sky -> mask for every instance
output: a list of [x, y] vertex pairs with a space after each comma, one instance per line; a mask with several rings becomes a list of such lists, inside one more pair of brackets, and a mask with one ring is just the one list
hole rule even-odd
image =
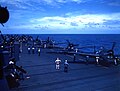
[[7, 6], [8, 11], [9, 9], [10, 17], [7, 23], [4, 24], [4, 28], [1, 24], [0, 27], [2, 33], [7, 34], [120, 34], [120, 0], [0, 0], [0, 5], [4, 7]]

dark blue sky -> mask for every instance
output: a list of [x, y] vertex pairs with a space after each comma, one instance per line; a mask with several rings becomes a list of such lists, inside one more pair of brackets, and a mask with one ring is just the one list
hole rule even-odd
[[5, 24], [5, 27], [0, 26], [0, 29], [1, 27], [3, 33], [27, 33], [32, 34], [30, 33], [39, 34], [47, 34], [51, 33], [56, 34], [71, 34], [75, 33], [79, 34], [86, 33], [84, 34], [104, 33], [108, 33], [106, 34], [113, 33], [120, 33], [120, 0], [74, 0], [0, 0], [1, 7], [2, 6], [7, 6], [10, 13], [10, 17], [9, 21]]

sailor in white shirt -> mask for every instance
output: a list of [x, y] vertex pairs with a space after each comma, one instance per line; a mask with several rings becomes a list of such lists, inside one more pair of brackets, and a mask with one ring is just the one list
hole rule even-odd
[[34, 46], [33, 45], [32, 50], [33, 55], [35, 50]]
[[31, 49], [29, 45], [28, 50], [29, 55], [30, 53], [30, 51]]
[[38, 56], [40, 56], [40, 51], [41, 51], [39, 47], [38, 49]]
[[55, 62], [56, 64], [56, 69], [60, 69], [60, 65], [61, 61], [58, 57]]

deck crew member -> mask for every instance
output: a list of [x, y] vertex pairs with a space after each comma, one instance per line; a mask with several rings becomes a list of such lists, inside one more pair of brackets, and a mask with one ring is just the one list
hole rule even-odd
[[115, 57], [114, 61], [114, 65], [116, 65], [117, 67], [118, 63], [119, 58], [117, 57]]
[[78, 51], [77, 47], [75, 50], [76, 54]]
[[47, 46], [46, 42], [45, 44], [44, 42], [43, 47], [46, 48]]
[[99, 62], [99, 57], [97, 55], [96, 59], [96, 63], [98, 66]]
[[39, 47], [38, 49], [38, 56], [40, 56], [40, 51], [41, 51]]
[[67, 60], [65, 60], [64, 65], [64, 72], [68, 72], [68, 68], [69, 64], [68, 64]]
[[34, 46], [32, 46], [32, 54], [34, 54], [35, 50]]
[[29, 55], [30, 53], [30, 51], [31, 49], [29, 45], [28, 50]]
[[89, 57], [90, 56], [86, 56], [86, 63], [88, 66]]
[[56, 69], [60, 69], [60, 65], [61, 61], [58, 57], [55, 61], [56, 65]]
[[75, 63], [76, 59], [76, 54], [74, 54], [73, 56], [73, 60]]

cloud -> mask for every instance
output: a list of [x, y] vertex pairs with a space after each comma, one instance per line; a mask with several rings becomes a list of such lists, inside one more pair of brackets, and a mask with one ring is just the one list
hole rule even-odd
[[[43, 10], [42, 6], [41, 8], [40, 6], [41, 2], [40, 4], [39, 0], [38, 1], [36, 0], [37, 1], [25, 0], [0, 0], [1, 5], [6, 6], [11, 10]], [[38, 6], [40, 7], [37, 7]]]
[[114, 13], [110, 15], [108, 14], [100, 14], [102, 15], [98, 14], [100, 15], [96, 14], [88, 14], [73, 16], [64, 17], [60, 16], [45, 17], [37, 18], [32, 18], [27, 22], [18, 26], [15, 25], [13, 28], [20, 29], [34, 29], [49, 30], [56, 30], [58, 29], [65, 30], [63, 29], [67, 30], [77, 28], [75, 29], [91, 28], [104, 28], [104, 29], [112, 27], [117, 28], [119, 28], [120, 26], [120, 13]]
[[14, 8], [18, 8], [16, 9], [20, 8], [23, 9], [28, 8], [22, 4], [26, 2], [22, 1], [24, 2], [20, 2], [23, 0], [1, 0], [0, 3], [2, 3], [4, 5], [8, 6], [12, 6]]
[[70, 25], [73, 26], [78, 26], [78, 24], [74, 22], [71, 22]]
[[[108, 3], [113, 6], [119, 6], [120, 3], [118, 1], [114, 2], [107, 1], [101, 0], [94, 1], [92, 0], [0, 0], [1, 5], [5, 6], [9, 6], [8, 7], [10, 11], [10, 18], [8, 22], [7, 22], [9, 30], [10, 29], [14, 29], [12, 30], [18, 29], [25, 30], [23, 29], [38, 30], [52, 30], [50, 31], [59, 30], [70, 30], [74, 29], [78, 30], [87, 28], [110, 29], [116, 28], [120, 29], [120, 12], [116, 11], [119, 13], [109, 13], [105, 14], [106, 10], [105, 12], [104, 9], [101, 8], [100, 13], [98, 9], [93, 7], [95, 7], [96, 6], [91, 7], [90, 7], [91, 5], [84, 4], [88, 2], [94, 5], [94, 4], [97, 5], [99, 2], [99, 5], [101, 5], [106, 8], [108, 7]], [[66, 6], [68, 5], [74, 5], [72, 6]], [[106, 5], [107, 3], [107, 6], [103, 6]], [[103, 11], [104, 13], [104, 14], [102, 13]], [[72, 7], [75, 6], [77, 7]]]
[[120, 20], [104, 20], [106, 21], [102, 24], [109, 25], [120, 25]]
[[108, 19], [110, 18], [104, 15], [90, 14], [86, 14], [84, 15], [71, 16], [65, 17], [57, 16], [49, 17], [45, 17], [41, 18], [31, 19], [30, 22], [50, 22], [48, 23], [52, 22], [51, 23], [55, 22], [53, 23], [57, 22], [61, 22], [72, 23], [70, 22], [84, 23], [85, 24], [91, 22], [99, 23], [103, 23], [105, 21], [103, 20], [107, 18]]
[[61, 22], [59, 23], [65, 25], [65, 22]]
[[108, 5], [113, 6], [120, 6], [120, 1], [118, 2], [112, 2], [108, 3]]
[[41, 0], [42, 2], [46, 2], [47, 4], [58, 3], [71, 3], [69, 2], [81, 3], [89, 1], [90, 0]]
[[88, 1], [90, 0], [32, 0], [34, 1], [30, 0], [0, 0], [0, 3], [7, 5], [13, 5], [11, 6], [23, 9], [26, 9], [31, 6], [33, 7], [32, 3], [33, 4], [40, 5], [46, 5], [55, 6], [59, 6], [59, 4], [64, 4], [72, 2], [79, 3], [83, 3]]

